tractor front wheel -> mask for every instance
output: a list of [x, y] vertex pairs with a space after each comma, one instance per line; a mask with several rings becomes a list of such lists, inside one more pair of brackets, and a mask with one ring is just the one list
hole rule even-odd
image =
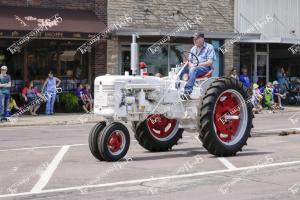
[[106, 125], [106, 122], [104, 121], [102, 121], [98, 123], [91, 129], [89, 136], [89, 147], [92, 154], [95, 158], [101, 161], [105, 160], [104, 159], [100, 154], [98, 147], [98, 139], [101, 132], [102, 132]]
[[130, 142], [130, 137], [127, 127], [117, 121], [107, 125], [106, 122], [101, 122], [94, 126], [90, 133], [89, 138], [89, 144], [90, 150], [94, 157], [101, 161], [117, 161], [123, 158], [126, 154], [129, 148]]

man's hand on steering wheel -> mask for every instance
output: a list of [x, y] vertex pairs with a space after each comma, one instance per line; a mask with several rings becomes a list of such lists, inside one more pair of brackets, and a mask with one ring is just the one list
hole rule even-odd
[[[193, 53], [188, 51], [183, 51], [180, 53], [184, 56], [183, 60], [187, 60], [186, 61], [184, 65], [185, 68], [186, 66], [192, 68], [198, 66], [200, 62], [199, 61], [198, 57]], [[191, 55], [191, 57], [195, 59], [197, 63], [194, 63], [190, 62], [188, 57], [184, 54], [182, 53], [187, 53]]]
[[188, 66], [191, 68], [193, 68], [197, 66], [197, 64], [195, 63], [188, 62]]

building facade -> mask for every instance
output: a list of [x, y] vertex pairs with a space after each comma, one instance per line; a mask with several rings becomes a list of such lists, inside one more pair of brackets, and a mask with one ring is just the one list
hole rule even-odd
[[[191, 37], [193, 33], [199, 31], [205, 34], [206, 41], [214, 46], [217, 58], [214, 64], [214, 76], [228, 75], [232, 68], [247, 67], [252, 81], [264, 83], [275, 78], [277, 68], [284, 67], [291, 74], [300, 75], [300, 71], [297, 67], [300, 60], [296, 45], [295, 49], [289, 47], [300, 42], [299, 33], [300, 19], [299, 15], [300, 5], [299, 0], [272, 0], [272, 7], [269, 0], [238, 1], [230, 0], [153, 0], [149, 1], [137, 0], [69, 0], [65, 1], [53, 0], [0, 0], [0, 64], [6, 64], [14, 81], [13, 92], [18, 92], [27, 80], [33, 80], [38, 83], [47, 76], [48, 71], [52, 70], [59, 77], [63, 80], [63, 89], [68, 90], [74, 89], [74, 83], [93, 83], [94, 77], [105, 74], [122, 74], [126, 71], [130, 71], [130, 52], [131, 34], [138, 33], [139, 59], [147, 64], [149, 73], [154, 74], [158, 72], [166, 76], [171, 68], [183, 62], [193, 44]], [[41, 21], [57, 13], [62, 17], [63, 22], [58, 26], [54, 26], [42, 33], [22, 47], [21, 51], [13, 54], [6, 49], [34, 29]], [[77, 49], [80, 45], [89, 40], [99, 32], [107, 32], [108, 40], [102, 40], [90, 48], [88, 52], [81, 54]]]
[[[64, 90], [73, 90], [77, 83], [88, 83], [92, 84], [95, 76], [106, 73], [106, 41], [102, 41], [92, 48], [85, 54], [82, 54], [76, 49], [81, 45], [90, 39], [96, 34], [106, 28], [107, 20], [107, 5], [106, 1], [98, 0], [68, 0], [64, 1], [56, 0], [0, 0], [0, 19], [1, 23], [0, 32], [0, 65], [6, 64], [9, 67], [8, 73], [12, 76], [13, 82], [12, 93], [18, 93], [25, 83], [32, 79], [35, 84], [41, 84], [42, 80], [46, 78], [49, 71], [53, 71], [55, 75], [62, 80], [62, 86]], [[43, 23], [48, 23], [48, 30], [39, 32], [17, 52], [11, 53], [7, 48], [14, 44], [29, 34]], [[53, 24], [49, 23], [45, 20], [56, 14], [63, 20], [60, 24]]]
[[[113, 1], [108, 1], [107, 12], [108, 26], [114, 26], [114, 24], [118, 24], [118, 20], [126, 15], [132, 18], [132, 23], [127, 24], [112, 34], [111, 40], [107, 40], [107, 72], [110, 74], [121, 74], [130, 69], [130, 52], [131, 34], [136, 32], [139, 36], [138, 41], [140, 49], [139, 50], [140, 61], [144, 61], [148, 66], [148, 73], [153, 74], [159, 72], [164, 75], [173, 67], [183, 61], [183, 51], [189, 51], [193, 45], [191, 37], [193, 33], [199, 31], [204, 32], [206, 40], [214, 46], [217, 57], [217, 59], [214, 63], [214, 76], [227, 75], [238, 60], [234, 55], [234, 45], [227, 48], [224, 54], [218, 50], [226, 41], [231, 39], [235, 35], [234, 24], [234, 0], [192, 0], [188, 1], [180, 0], [154, 0], [150, 1], [134, 0], [115, 0]], [[255, 38], [256, 34], [245, 34], [244, 38]]]
[[234, 10], [235, 26], [240, 33], [253, 33], [260, 34], [259, 39], [245, 39], [238, 40], [236, 45], [239, 49], [240, 67], [247, 67], [252, 80], [253, 81], [263, 85], [267, 82], [277, 80], [276, 74], [283, 68], [287, 76], [291, 77], [295, 79], [300, 76], [300, 69], [299, 65], [300, 61], [300, 0], [271, 0], [254, 0], [250, 1], [244, 0], [239, 0], [235, 2], [235, 12]]

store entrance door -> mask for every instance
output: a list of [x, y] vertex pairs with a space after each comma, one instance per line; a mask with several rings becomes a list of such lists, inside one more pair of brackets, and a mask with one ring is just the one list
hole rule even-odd
[[261, 86], [266, 84], [269, 80], [269, 54], [266, 52], [256, 52], [255, 54], [255, 58], [254, 75], [254, 82], [258, 83]]
[[130, 46], [128, 45], [123, 45], [121, 48], [121, 59], [119, 59], [119, 66], [121, 66], [121, 68], [119, 72], [120, 74], [124, 75], [125, 71], [127, 71], [131, 74], [130, 57], [131, 57], [130, 50]]

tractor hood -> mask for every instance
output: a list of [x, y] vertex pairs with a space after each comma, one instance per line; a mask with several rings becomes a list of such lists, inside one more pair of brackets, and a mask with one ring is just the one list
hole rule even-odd
[[121, 102], [121, 93], [122, 89], [160, 89], [166, 87], [167, 83], [168, 82], [158, 77], [150, 76], [132, 76], [126, 75], [128, 76], [120, 75], [103, 75], [105, 76], [100, 76], [95, 79], [94, 86], [95, 86], [94, 91], [94, 113], [102, 116], [107, 118], [111, 118], [117, 114], [122, 115], [117, 112], [121, 112], [120, 106]]
[[136, 76], [112, 75], [105, 75], [103, 76], [98, 76], [95, 80], [95, 86], [103, 84], [104, 85], [115, 85], [113, 84], [122, 82], [125, 84], [148, 84], [153, 86], [153, 85], [157, 86], [161, 86], [164, 82], [161, 78], [153, 76]]

